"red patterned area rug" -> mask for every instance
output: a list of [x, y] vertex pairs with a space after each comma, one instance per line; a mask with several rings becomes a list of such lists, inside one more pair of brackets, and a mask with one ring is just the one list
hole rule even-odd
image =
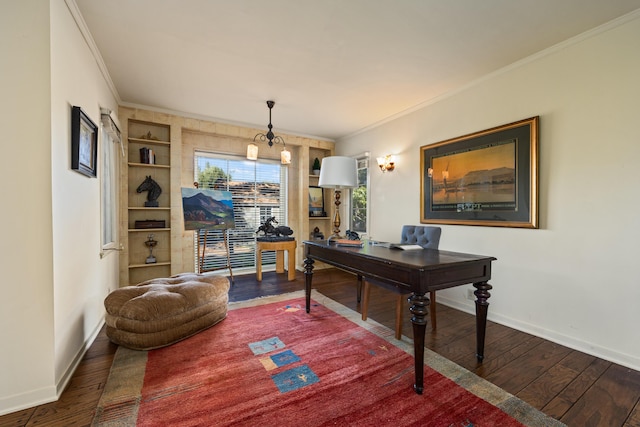
[[384, 426], [452, 426], [463, 427], [496, 426], [553, 426], [562, 424], [455, 364], [427, 350], [425, 357], [424, 394], [418, 396], [413, 390], [414, 376], [412, 344], [408, 339], [394, 340], [392, 331], [372, 321], [361, 322], [359, 314], [318, 293], [313, 294], [311, 313], [306, 313], [303, 293], [295, 293], [229, 305], [228, 317], [217, 325], [192, 337], [168, 347], [147, 352], [119, 347], [93, 422], [94, 426]]

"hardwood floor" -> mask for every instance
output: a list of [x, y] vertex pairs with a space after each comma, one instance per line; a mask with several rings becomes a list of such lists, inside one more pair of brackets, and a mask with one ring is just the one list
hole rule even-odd
[[[438, 304], [437, 316], [438, 324], [436, 332], [427, 327], [426, 346], [570, 426], [591, 427], [600, 426], [640, 427], [640, 372], [629, 369], [492, 322], [488, 322], [484, 363], [478, 364], [475, 357], [475, 320], [473, 316]], [[89, 426], [109, 372], [117, 346], [109, 342], [103, 329], [89, 350], [59, 401], [20, 411], [0, 417], [0, 426], [7, 427], [29, 426]], [[295, 282], [286, 282], [286, 275], [267, 272], [263, 274], [263, 282], [258, 286], [254, 275], [237, 276], [230, 292], [230, 300], [236, 301], [304, 289], [304, 275], [298, 271]], [[316, 270], [313, 282], [315, 288], [327, 296], [355, 310], [360, 311], [356, 299], [355, 276], [338, 270]], [[389, 327], [394, 328], [395, 295], [372, 285], [369, 317]], [[411, 338], [412, 329], [407, 313], [402, 332]]]

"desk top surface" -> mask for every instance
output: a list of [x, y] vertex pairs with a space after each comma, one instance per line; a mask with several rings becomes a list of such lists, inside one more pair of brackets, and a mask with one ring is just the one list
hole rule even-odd
[[340, 246], [323, 240], [324, 241], [303, 241], [306, 248], [305, 253], [311, 252], [311, 258], [323, 251], [333, 251], [348, 254], [356, 258], [368, 259], [385, 262], [396, 265], [403, 265], [410, 268], [425, 270], [447, 266], [452, 266], [472, 262], [490, 262], [497, 259], [491, 256], [478, 255], [433, 249], [409, 250], [390, 248], [368, 244], [365, 240], [363, 247]]

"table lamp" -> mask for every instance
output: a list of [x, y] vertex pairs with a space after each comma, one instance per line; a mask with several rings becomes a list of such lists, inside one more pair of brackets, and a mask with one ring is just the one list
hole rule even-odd
[[340, 237], [340, 219], [339, 210], [341, 191], [343, 189], [354, 188], [358, 186], [357, 171], [357, 162], [355, 158], [343, 156], [332, 156], [326, 157], [322, 160], [318, 185], [323, 188], [329, 188], [334, 189], [335, 205], [335, 210], [333, 222], [334, 227], [333, 234], [327, 239], [330, 240]]

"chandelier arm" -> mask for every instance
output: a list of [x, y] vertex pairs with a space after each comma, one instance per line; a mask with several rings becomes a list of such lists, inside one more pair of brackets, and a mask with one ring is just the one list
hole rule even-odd
[[279, 144], [283, 144], [281, 145], [286, 146], [286, 144], [283, 138], [279, 136], [275, 136], [271, 139], [270, 140], [268, 134], [265, 134], [259, 133], [254, 136], [253, 141], [254, 142], [258, 141], [261, 142], [267, 142], [271, 147], [274, 143]]

